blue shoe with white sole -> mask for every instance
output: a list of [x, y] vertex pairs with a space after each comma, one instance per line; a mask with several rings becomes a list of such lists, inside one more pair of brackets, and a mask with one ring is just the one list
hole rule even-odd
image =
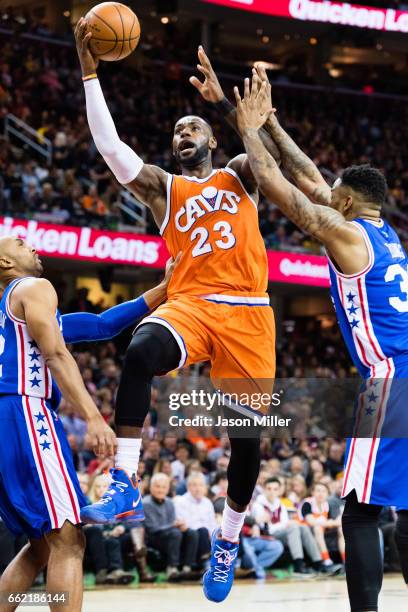
[[216, 529], [212, 536], [212, 540], [210, 568], [204, 575], [203, 580], [203, 589], [205, 597], [209, 600], [217, 603], [225, 600], [229, 594], [233, 585], [234, 575], [234, 567], [236, 559], [238, 555], [239, 543], [230, 542], [222, 539], [220, 529]]
[[137, 477], [134, 473], [131, 478], [124, 470], [119, 468], [115, 468], [110, 471], [112, 478], [112, 482], [110, 488], [103, 496], [99, 502], [83, 507], [80, 514], [82, 522], [88, 524], [100, 524], [120, 522], [138, 522], [143, 521], [145, 517], [142, 503], [142, 499], [138, 485]]

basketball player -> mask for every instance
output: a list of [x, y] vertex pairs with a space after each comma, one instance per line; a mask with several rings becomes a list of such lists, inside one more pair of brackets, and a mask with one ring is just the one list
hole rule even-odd
[[[55, 290], [47, 280], [39, 278], [42, 273], [42, 264], [35, 250], [17, 237], [2, 237], [0, 241], [0, 282], [5, 288], [0, 304], [0, 515], [10, 530], [17, 535], [26, 533], [30, 541], [9, 565], [0, 579], [0, 593], [23, 593], [29, 588], [40, 571], [47, 565], [47, 592], [69, 592], [69, 609], [75, 612], [81, 611], [83, 586], [82, 575], [84, 540], [80, 527], [80, 508], [86, 504], [74, 469], [71, 451], [61, 422], [51, 407], [51, 397], [54, 379], [68, 401], [75, 405], [88, 425], [88, 429], [96, 454], [111, 456], [115, 450], [115, 435], [106, 424], [86, 389], [77, 366], [65, 345], [60, 328], [60, 318]], [[0, 612], [15, 610], [18, 605], [1, 600]], [[58, 607], [51, 604], [52, 611]]]
[[296, 225], [322, 242], [326, 248], [330, 270], [331, 290], [341, 330], [351, 356], [365, 382], [359, 397], [354, 436], [348, 443], [343, 494], [346, 500], [342, 523], [346, 544], [346, 574], [352, 612], [377, 612], [383, 571], [378, 529], [378, 517], [383, 506], [396, 506], [398, 513], [395, 538], [399, 550], [404, 578], [408, 585], [408, 448], [407, 429], [404, 422], [406, 411], [406, 390], [396, 383], [408, 376], [408, 258], [394, 230], [381, 217], [381, 210], [386, 198], [386, 181], [381, 172], [367, 165], [348, 167], [330, 190], [314, 165], [275, 124], [283, 161], [288, 158], [305, 190], [327, 205], [314, 204], [307, 196], [285, 179], [274, 160], [262, 143], [257, 131], [266, 123], [274, 124], [269, 83], [264, 79], [260, 92], [257, 77], [252, 88], [246, 79], [243, 101], [236, 87], [237, 119], [252, 170], [262, 192], [276, 204]]
[[[216, 385], [228, 391], [223, 385], [236, 381], [259, 391], [263, 383], [271, 392], [275, 371], [275, 337], [274, 320], [267, 292], [267, 261], [265, 248], [258, 226], [257, 206], [258, 192], [245, 155], [237, 157], [221, 170], [213, 170], [211, 158], [217, 143], [210, 126], [201, 118], [194, 116], [183, 117], [174, 126], [173, 153], [181, 168], [182, 175], [171, 175], [156, 166], [148, 165], [119, 138], [96, 75], [96, 63], [88, 47], [90, 37], [85, 20], [79, 20], [75, 33], [84, 82], [88, 122], [96, 146], [117, 179], [150, 209], [171, 254], [183, 253], [168, 288], [168, 302], [159, 308], [139, 326], [128, 349], [117, 399], [115, 422], [118, 439], [118, 451], [112, 476], [115, 484], [100, 502], [82, 510], [81, 515], [85, 522], [112, 522], [119, 514], [137, 518], [143, 517], [136, 476], [141, 444], [142, 427], [150, 405], [150, 390], [153, 376], [197, 362], [211, 360], [211, 376]], [[204, 579], [204, 594], [212, 601], [224, 601], [232, 587], [234, 563], [238, 553], [239, 536], [258, 475], [260, 460], [259, 433], [255, 429], [244, 437], [230, 430], [231, 457], [228, 469], [229, 488], [221, 528], [213, 537], [211, 567]], [[251, 406], [238, 405], [236, 409], [253, 416]]]

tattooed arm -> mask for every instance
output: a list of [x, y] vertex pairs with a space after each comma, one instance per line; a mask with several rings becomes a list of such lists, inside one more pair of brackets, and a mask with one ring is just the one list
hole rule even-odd
[[314, 236], [324, 244], [342, 271], [347, 274], [353, 274], [363, 269], [368, 262], [368, 255], [362, 234], [353, 224], [347, 222], [343, 215], [336, 210], [326, 206], [313, 204], [298, 188], [293, 185], [284, 177], [272, 156], [268, 152], [261, 141], [258, 131], [272, 111], [272, 107], [270, 99], [270, 84], [265, 81], [257, 94], [253, 87], [250, 93], [246, 91], [242, 101], [238, 89], [234, 89], [237, 102], [237, 119], [252, 171], [261, 191], [280, 208], [282, 212], [302, 230]]
[[[198, 61], [197, 68], [203, 75], [205, 81], [201, 81], [195, 76], [191, 76], [189, 80], [192, 85], [196, 88], [204, 100], [213, 104], [224, 118], [224, 119], [233, 130], [239, 134], [239, 131], [237, 126], [236, 109], [230, 101], [226, 97], [210, 61], [202, 46], [198, 48]], [[260, 132], [262, 140], [268, 150], [279, 163], [280, 161], [280, 152], [273, 139], [266, 129], [261, 129]]]
[[272, 115], [265, 124], [265, 129], [273, 139], [279, 150], [284, 168], [289, 172], [302, 192], [311, 198], [312, 201], [320, 204], [329, 205], [331, 197], [331, 189], [324, 179], [314, 162], [305, 154], [280, 125], [275, 115]]
[[[315, 164], [299, 147], [281, 126], [275, 114], [271, 114], [263, 127], [273, 140], [278, 148], [284, 168], [288, 171], [295, 181], [300, 190], [312, 199], [312, 201], [320, 204], [327, 205], [330, 203], [331, 195], [331, 191], [330, 187], [326, 182]], [[257, 74], [261, 81], [268, 81], [266, 70], [262, 63], [257, 63], [253, 70], [253, 74]]]

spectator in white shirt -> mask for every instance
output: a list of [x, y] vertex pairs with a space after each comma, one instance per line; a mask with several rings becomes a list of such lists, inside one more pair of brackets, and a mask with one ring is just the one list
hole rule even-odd
[[200, 565], [209, 555], [211, 546], [210, 542], [212, 532], [217, 528], [217, 524], [213, 505], [207, 496], [207, 486], [205, 476], [199, 472], [193, 472], [187, 479], [187, 493], [174, 499], [177, 519], [184, 522], [189, 529], [195, 530], [198, 534], [197, 564]]
[[188, 446], [184, 443], [180, 443], [177, 447], [176, 454], [176, 460], [171, 462], [172, 470], [172, 474], [174, 479], [176, 483], [180, 483], [184, 479], [185, 475], [186, 467], [188, 461], [190, 457], [190, 451]]
[[313, 573], [313, 571], [305, 565], [304, 558], [304, 548], [311, 559], [316, 570], [320, 572], [321, 564], [321, 557], [315, 540], [310, 529], [304, 529], [298, 522], [290, 520], [288, 514], [287, 509], [282, 503], [280, 499], [281, 484], [278, 478], [270, 478], [265, 482], [263, 494], [259, 495], [252, 507], [251, 512], [261, 529], [261, 533], [273, 536], [287, 546], [293, 560], [295, 573], [303, 575]]

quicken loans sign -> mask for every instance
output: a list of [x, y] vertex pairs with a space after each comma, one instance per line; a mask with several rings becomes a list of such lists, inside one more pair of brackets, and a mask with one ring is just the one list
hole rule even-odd
[[312, 21], [386, 31], [408, 33], [408, 11], [397, 10], [390, 8], [376, 8], [342, 2], [333, 2], [328, 0], [201, 0], [205, 2], [243, 10], [305, 21]]

